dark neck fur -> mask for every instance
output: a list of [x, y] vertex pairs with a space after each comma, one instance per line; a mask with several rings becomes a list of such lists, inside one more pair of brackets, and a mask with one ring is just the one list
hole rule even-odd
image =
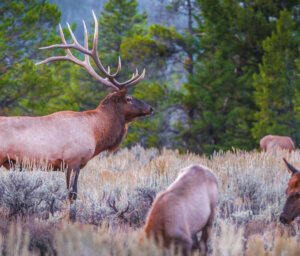
[[118, 148], [127, 134], [128, 124], [126, 124], [124, 116], [122, 109], [116, 108], [116, 104], [102, 104], [102, 102], [96, 110], [96, 116], [97, 116], [94, 130], [96, 143], [96, 147], [94, 155], [97, 155], [103, 151], [108, 151], [112, 152], [118, 149]]

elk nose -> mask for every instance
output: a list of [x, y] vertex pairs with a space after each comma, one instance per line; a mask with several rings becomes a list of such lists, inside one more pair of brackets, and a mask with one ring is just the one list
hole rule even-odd
[[284, 224], [288, 224], [288, 219], [281, 214], [280, 217], [280, 222]]
[[148, 115], [152, 115], [154, 112], [153, 108], [150, 106], [149, 109]]

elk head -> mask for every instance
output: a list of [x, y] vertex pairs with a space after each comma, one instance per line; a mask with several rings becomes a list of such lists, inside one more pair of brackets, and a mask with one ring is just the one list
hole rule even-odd
[[131, 95], [128, 95], [126, 90], [119, 90], [114, 92], [113, 92], [106, 97], [101, 103], [99, 106], [100, 108], [109, 110], [114, 109], [116, 113], [118, 113], [124, 116], [125, 122], [127, 123], [131, 122], [135, 120], [139, 117], [148, 116], [152, 114], [153, 110], [151, 106], [140, 100], [136, 98]]
[[284, 157], [283, 160], [291, 176], [290, 180], [289, 180], [287, 189], [286, 190], [287, 199], [282, 212], [280, 215], [280, 221], [284, 224], [292, 224], [295, 218], [300, 215], [300, 172], [293, 166], [289, 163], [287, 161]]
[[[121, 70], [121, 58], [119, 57], [117, 69], [115, 73], [111, 74], [109, 65], [107, 71], [103, 66], [98, 56], [98, 52], [97, 48], [98, 44], [98, 22], [94, 11], [92, 11], [95, 25], [94, 32], [93, 46], [91, 50], [88, 49], [88, 35], [86, 26], [83, 20], [84, 32], [84, 46], [79, 44], [68, 23], [67, 24], [73, 43], [69, 44], [66, 42], [63, 31], [60, 24], [59, 27], [60, 33], [63, 44], [57, 44], [45, 47], [41, 47], [40, 49], [54, 49], [61, 48], [66, 50], [66, 56], [56, 56], [48, 58], [36, 64], [37, 65], [64, 60], [72, 62], [86, 69], [90, 75], [103, 84], [113, 89], [113, 92], [105, 98], [100, 106], [109, 101], [116, 103], [114, 106], [117, 110], [121, 110], [125, 116], [125, 121], [128, 122], [134, 121], [138, 117], [151, 115], [154, 112], [151, 106], [131, 96], [126, 94], [128, 88], [140, 82], [145, 77], [145, 68], [140, 76], [137, 68], [136, 71], [129, 80], [122, 82], [117, 81], [116, 78]], [[75, 58], [70, 49], [76, 50], [84, 54], [84, 61]], [[93, 68], [90, 63], [90, 57], [92, 58], [97, 67], [104, 77], [101, 77]]]

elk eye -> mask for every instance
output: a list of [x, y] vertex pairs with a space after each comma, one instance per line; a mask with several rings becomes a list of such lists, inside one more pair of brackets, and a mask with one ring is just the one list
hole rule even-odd
[[132, 98], [128, 97], [127, 96], [126, 101], [129, 102], [127, 103], [132, 102]]
[[296, 198], [299, 198], [300, 196], [300, 192], [298, 192], [295, 194]]

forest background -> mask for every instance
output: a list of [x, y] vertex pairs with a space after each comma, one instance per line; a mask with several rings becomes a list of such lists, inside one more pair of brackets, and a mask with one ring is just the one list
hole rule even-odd
[[137, 66], [140, 71], [145, 67], [147, 71], [145, 81], [130, 89], [129, 93], [151, 104], [156, 110], [153, 117], [134, 122], [130, 128], [123, 147], [134, 145], [138, 143], [145, 147], [165, 147], [187, 151], [210, 154], [215, 150], [229, 150], [235, 148], [250, 150], [258, 147], [259, 139], [267, 134], [291, 136], [297, 146], [300, 142], [300, 0], [247, 0], [243, 1], [225, 0], [148, 0], [66, 1], [24, 0], [20, 1], [2, 0], [0, 4], [0, 115], [43, 115], [62, 110], [82, 111], [95, 108], [108, 92], [107, 88], [90, 77], [85, 70], [67, 62], [58, 63], [36, 67], [35, 63], [49, 56], [65, 53], [61, 50], [39, 51], [39, 47], [61, 42], [57, 25], [63, 21], [62, 26], [70, 43], [70, 36], [66, 28], [65, 21], [69, 22], [82, 43], [83, 29], [80, 19], [84, 19], [89, 25], [89, 33], [92, 38], [93, 28], [91, 9], [95, 10], [99, 20], [99, 56], [104, 65], [116, 67], [119, 55], [122, 59], [122, 70], [120, 80], [129, 78]]

